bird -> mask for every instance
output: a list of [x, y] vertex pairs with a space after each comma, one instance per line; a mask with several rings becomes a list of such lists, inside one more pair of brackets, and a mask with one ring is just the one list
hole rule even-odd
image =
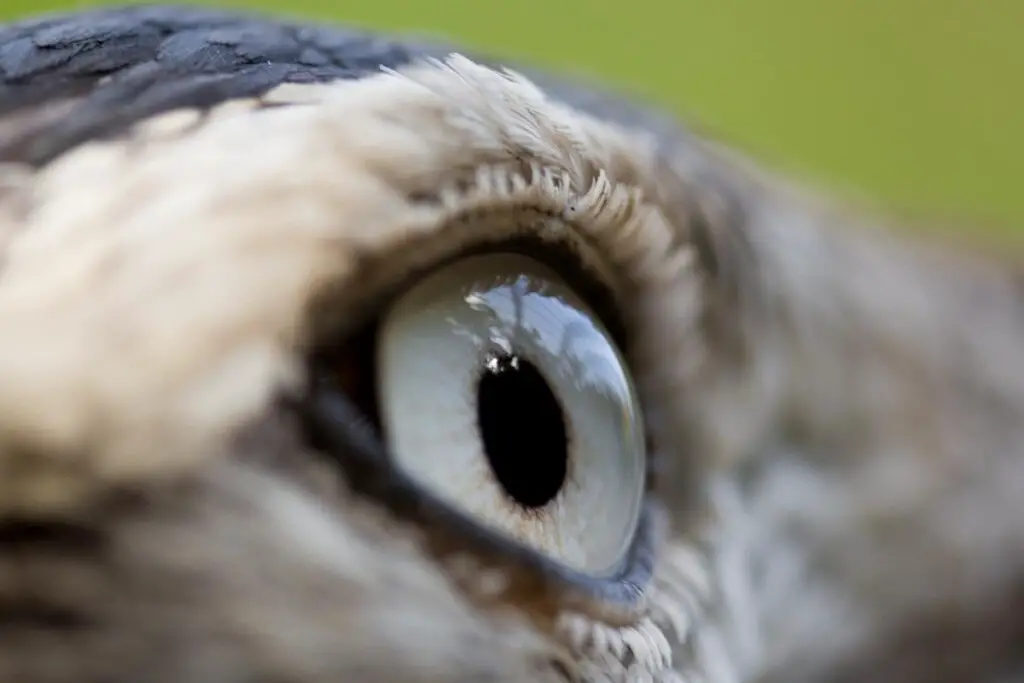
[[830, 197], [664, 112], [607, 88], [446, 44], [284, 17], [169, 4], [86, 10], [21, 19], [0, 28], [0, 681], [14, 683], [518, 683], [535, 682], [784, 683], [946, 683], [1019, 681], [1024, 667], [1024, 296], [1012, 258], [960, 249], [892, 229], [885, 217]]

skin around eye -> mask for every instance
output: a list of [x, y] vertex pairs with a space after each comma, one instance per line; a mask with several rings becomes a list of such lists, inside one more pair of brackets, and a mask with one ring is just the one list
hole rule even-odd
[[616, 572], [634, 539], [644, 500], [646, 457], [639, 404], [624, 360], [598, 318], [553, 270], [521, 254], [499, 253], [467, 257], [428, 275], [403, 294], [385, 314], [378, 336], [377, 379], [380, 419], [388, 449], [396, 466], [422, 487], [486, 526], [570, 568], [598, 577]]

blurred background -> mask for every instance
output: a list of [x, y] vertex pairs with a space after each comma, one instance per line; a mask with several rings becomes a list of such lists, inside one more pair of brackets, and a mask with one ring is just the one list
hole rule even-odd
[[[770, 163], [852, 197], [881, 203], [900, 215], [931, 223], [931, 230], [954, 230], [958, 236], [1024, 248], [1024, 93], [1024, 0], [396, 0], [225, 0], [213, 4], [451, 39], [478, 50], [597, 79], [675, 111], [680, 117]], [[103, 3], [44, 0], [1, 0], [0, 20], [47, 11], [81, 9]]]

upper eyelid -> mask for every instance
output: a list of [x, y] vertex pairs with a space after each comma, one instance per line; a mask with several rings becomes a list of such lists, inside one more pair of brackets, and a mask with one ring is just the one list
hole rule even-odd
[[[596, 315], [619, 348], [627, 346], [630, 334], [620, 308], [621, 302], [616, 296], [614, 289], [604, 277], [604, 270], [595, 268], [580, 252], [578, 241], [561, 240], [545, 242], [534, 234], [517, 232], [504, 239], [492, 237], [458, 249], [446, 249], [442, 257], [419, 268], [385, 280], [386, 284], [369, 291], [356, 306], [359, 313], [348, 317], [341, 333], [323, 330], [314, 335], [318, 346], [329, 347], [355, 330], [376, 326], [379, 312], [387, 308], [392, 300], [407, 288], [431, 273], [453, 262], [476, 255], [497, 252], [521, 254], [548, 266], [567, 282]], [[321, 300], [320, 309], [325, 311], [333, 306], [329, 295]], [[487, 216], [480, 216], [480, 225], [486, 224]], [[388, 258], [386, 249], [384, 254], [375, 258]]]

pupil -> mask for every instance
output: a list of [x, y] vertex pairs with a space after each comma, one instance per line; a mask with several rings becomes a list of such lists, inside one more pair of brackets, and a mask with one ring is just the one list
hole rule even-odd
[[485, 452], [492, 470], [505, 492], [519, 504], [528, 508], [539, 508], [551, 501], [558, 493], [566, 477], [568, 464], [568, 438], [561, 406], [542, 375], [532, 363], [515, 354], [490, 357], [478, 386], [478, 420]]

